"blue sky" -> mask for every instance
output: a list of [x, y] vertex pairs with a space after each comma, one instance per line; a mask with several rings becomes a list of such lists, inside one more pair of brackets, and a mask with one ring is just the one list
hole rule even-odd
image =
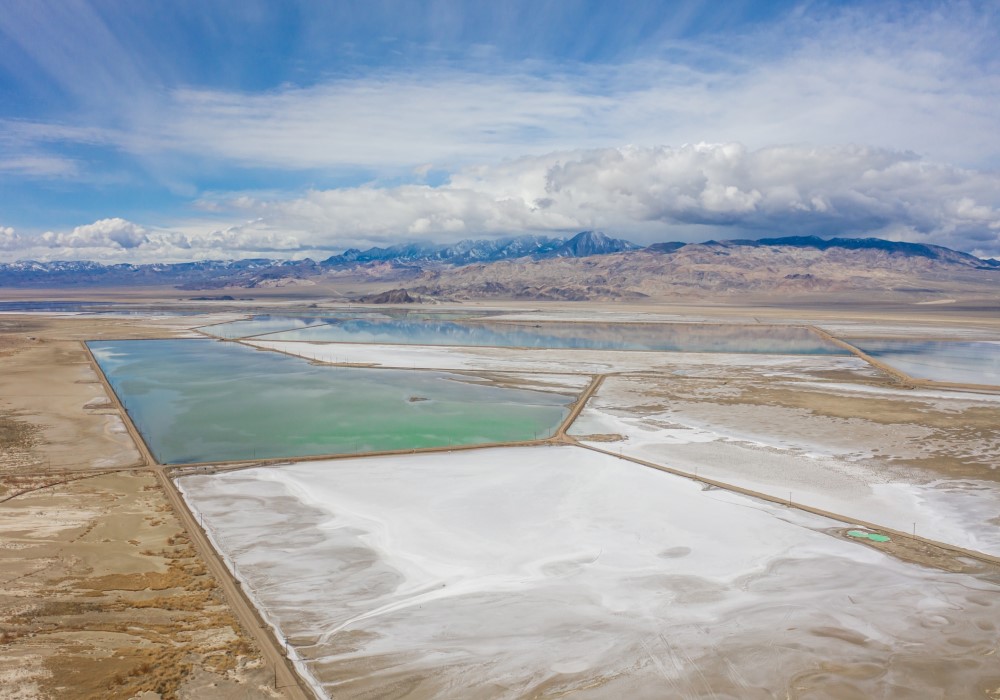
[[871, 235], [939, 244], [1000, 257], [1000, 21], [996, 3], [648, 2], [255, 2], [8, 0], [0, 17], [0, 260], [91, 258], [137, 261], [238, 257], [318, 257], [350, 247], [423, 239], [442, 241], [530, 232], [562, 235], [594, 227], [641, 242], [802, 234]]

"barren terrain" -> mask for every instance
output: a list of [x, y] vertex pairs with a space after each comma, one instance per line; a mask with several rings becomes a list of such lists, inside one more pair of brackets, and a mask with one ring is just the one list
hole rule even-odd
[[94, 337], [143, 337], [175, 334], [173, 325], [92, 317], [0, 316], [0, 572], [0, 698], [167, 698], [282, 697], [252, 638], [243, 631], [169, 503], [159, 479], [150, 471], [78, 339]]
[[[569, 437], [624, 460], [690, 474], [709, 492], [756, 493], [776, 505], [752, 506], [783, 522], [782, 508], [830, 511], [837, 516], [821, 528], [839, 556], [863, 563], [867, 576], [924, 580], [930, 588], [956, 590], [945, 599], [919, 594], [911, 603], [930, 606], [915, 623], [825, 623], [803, 638], [823, 656], [823, 635], [848, 643], [830, 652], [843, 657], [806, 671], [787, 690], [797, 698], [804, 687], [840, 689], [850, 697], [905, 687], [904, 696], [962, 688], [973, 698], [1000, 698], [1000, 672], [991, 672], [1000, 643], [976, 592], [956, 604], [958, 591], [992, 591], [1000, 578], [996, 555], [1000, 530], [995, 511], [1000, 435], [1000, 394], [908, 382], [852, 356], [829, 357], [620, 352], [281, 343], [259, 340], [254, 345], [334, 364], [522, 373], [519, 382], [581, 386], [592, 377], [604, 377]], [[197, 303], [201, 316], [0, 315], [0, 555], [4, 584], [0, 600], [0, 698], [304, 697], [287, 673], [281, 651], [209, 545], [204, 534], [105, 389], [81, 340], [194, 336], [193, 327], [240, 318], [252, 309], [330, 311], [337, 303], [290, 290], [255, 302]], [[618, 304], [465, 303], [463, 311], [506, 311], [505, 320], [670, 322], [675, 321], [816, 325], [838, 336], [1000, 339], [1000, 322], [990, 301], [962, 298], [944, 304], [858, 303], [794, 305], [772, 298], [764, 301]], [[588, 686], [584, 666], [554, 661], [561, 682], [527, 670], [522, 693], [600, 695], [602, 686], [642, 690], [667, 671], [675, 689], [765, 688], [774, 678], [752, 678], [753, 664], [721, 665], [718, 656], [703, 656], [698, 678], [676, 675], [692, 658], [697, 644], [663, 646], [639, 634], [634, 650], [641, 654], [641, 669]], [[910, 675], [912, 683], [863, 657], [917, 644], [944, 623], [952, 630], [940, 664]], [[861, 521], [896, 529], [888, 544], [845, 539], [852, 512]], [[362, 639], [336, 660], [338, 678], [370, 672], [377, 660], [358, 653]], [[414, 674], [393, 676], [391, 687], [435, 697], [430, 663]], [[756, 659], [757, 634], [743, 630], [739, 654]], [[809, 654], [771, 656], [772, 668], [791, 668]], [[419, 617], [432, 639], [448, 613]], [[911, 517], [907, 507], [920, 511], [919, 538], [907, 538]], [[297, 626], [318, 624], [309, 613], [289, 611]], [[381, 685], [360, 675], [354, 688], [362, 694]], [[308, 639], [294, 638], [292, 655], [310, 654]], [[430, 542], [391, 552], [405, 561]], [[330, 596], [352, 607], [361, 603], [337, 588]], [[923, 669], [927, 657], [909, 653], [905, 663]], [[798, 556], [800, 574], [823, 566]], [[680, 620], [677, 635], [704, 634]], [[458, 462], [478, 465], [477, 451], [469, 450]], [[386, 506], [371, 493], [370, 513]], [[176, 302], [176, 290], [163, 290], [161, 299]], [[228, 552], [231, 566], [247, 554]], [[761, 612], [760, 631], [774, 622]], [[469, 619], [490, 611], [472, 606]], [[796, 503], [784, 504], [790, 484]], [[965, 670], [944, 675], [948, 663]], [[857, 620], [879, 615], [877, 605]], [[390, 653], [410, 655], [404, 643]], [[738, 528], [740, 506], [729, 516]], [[502, 447], [493, 462], [504, 464]]]

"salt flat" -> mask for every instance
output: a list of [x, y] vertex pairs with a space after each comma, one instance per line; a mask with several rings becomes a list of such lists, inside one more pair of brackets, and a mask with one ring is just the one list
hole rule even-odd
[[[747, 355], [734, 353], [691, 353], [644, 351], [619, 351], [574, 349], [463, 347], [285, 341], [247, 340], [242, 342], [249, 346], [281, 352], [323, 362], [367, 365], [391, 368], [419, 368], [503, 371], [537, 371], [557, 373], [596, 374], [627, 372], [727, 371], [732, 368], [747, 366]], [[809, 355], [753, 355], [752, 361], [755, 367], [782, 372], [805, 371], [812, 369], [831, 371], [845, 370], [876, 374], [867, 363], [853, 356]]]
[[692, 482], [577, 446], [490, 449], [387, 458], [346, 459], [179, 478], [179, 487], [266, 616], [289, 641], [300, 667], [328, 697], [487, 698], [572, 696], [582, 698], [740, 697], [956, 697], [1000, 687], [995, 658], [1000, 586], [983, 576], [948, 573], [905, 563], [843, 537], [838, 523]]
[[[1000, 394], [901, 388], [860, 374], [835, 376], [821, 370], [783, 373], [767, 366], [751, 372], [754, 361], [715, 377], [697, 371], [671, 376], [625, 376], [608, 378], [570, 431], [586, 443], [589, 436], [602, 436], [593, 445], [778, 497], [908, 532], [915, 527], [918, 534], [969, 549], [1000, 555], [1000, 526], [996, 506], [1000, 498]], [[622, 438], [607, 443], [608, 435]]]

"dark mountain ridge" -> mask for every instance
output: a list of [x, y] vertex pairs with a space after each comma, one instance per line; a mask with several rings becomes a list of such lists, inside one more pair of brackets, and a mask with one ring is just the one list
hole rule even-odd
[[[741, 246], [758, 247], [784, 246], [802, 248], [811, 248], [823, 251], [838, 248], [849, 250], [872, 250], [912, 257], [921, 257], [967, 265], [974, 267], [996, 268], [1000, 266], [1000, 260], [979, 258], [970, 254], [931, 244], [922, 244], [873, 238], [839, 238], [823, 239], [817, 236], [790, 236], [778, 238], [766, 238], [755, 240], [736, 239], [727, 241], [709, 241], [703, 244], [725, 247], [737, 247]], [[685, 244], [669, 244], [655, 244], [649, 248], [677, 245], [682, 248]]]
[[881, 265], [886, 261], [923, 260], [949, 268], [1000, 270], [1000, 261], [978, 257], [936, 245], [891, 241], [875, 238], [840, 238], [824, 239], [814, 236], [797, 236], [751, 240], [740, 239], [699, 243], [668, 242], [643, 247], [596, 231], [583, 231], [568, 239], [534, 235], [515, 236], [490, 240], [466, 240], [453, 244], [410, 243], [364, 250], [351, 249], [322, 261], [254, 259], [144, 264], [103, 264], [92, 261], [73, 261], [0, 263], [0, 287], [71, 287], [172, 285], [184, 289], [215, 289], [225, 287], [254, 287], [281, 284], [291, 280], [321, 279], [356, 273], [374, 281], [413, 279], [429, 272], [443, 275], [472, 266], [489, 268], [496, 263], [519, 261], [542, 263], [605, 256], [655, 255], [668, 257], [679, 265], [697, 253], [714, 253], [716, 258], [730, 256], [734, 267], [761, 265], [763, 259], [749, 255], [749, 251], [775, 249], [774, 255], [813, 250], [831, 255], [852, 256], [851, 265]]
[[384, 248], [374, 247], [367, 250], [349, 249], [340, 254], [323, 260], [320, 265], [324, 267], [346, 267], [359, 263], [373, 262], [416, 263], [442, 263], [459, 266], [463, 265], [526, 257], [541, 259], [549, 257], [581, 257], [640, 249], [640, 246], [625, 240], [612, 238], [601, 232], [593, 231], [582, 231], [568, 240], [534, 235], [526, 235], [489, 240], [465, 240], [450, 245], [415, 243], [398, 244]]
[[374, 247], [367, 250], [350, 249], [319, 262], [310, 259], [298, 260], [249, 259], [230, 261], [219, 260], [166, 264], [137, 264], [123, 263], [107, 265], [92, 261], [56, 261], [52, 262], [22, 261], [0, 264], [0, 287], [172, 285], [185, 289], [200, 289], [233, 286], [251, 287], [284, 279], [301, 279], [322, 275], [327, 272], [385, 265], [398, 270], [410, 269], [414, 275], [431, 266], [459, 266], [518, 258], [580, 257], [641, 249], [638, 245], [624, 240], [611, 238], [600, 232], [584, 231], [569, 239], [532, 235], [517, 236], [491, 240], [464, 240], [454, 244], [405, 243], [384, 248]]

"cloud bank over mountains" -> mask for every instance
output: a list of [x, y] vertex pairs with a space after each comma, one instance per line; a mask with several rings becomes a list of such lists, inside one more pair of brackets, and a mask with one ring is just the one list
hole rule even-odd
[[983, 255], [1000, 255], [1000, 111], [999, 15], [991, 2], [749, 3], [724, 9], [714, 2], [641, 3], [625, 14], [613, 3], [594, 2], [574, 11], [561, 2], [469, 3], [445, 0], [430, 9], [396, 3], [366, 3], [346, 13], [338, 4], [276, 5], [265, 14], [238, 4], [160, 8], [139, 5], [127, 16], [95, 1], [21, 3], [0, 14], [0, 37], [9, 47], [0, 60], [0, 259], [105, 257], [138, 262], [248, 256], [300, 256], [407, 241], [601, 229], [642, 242], [809, 234], [884, 236], [938, 244]]
[[348, 248], [424, 239], [448, 242], [475, 236], [533, 232], [565, 233], [596, 228], [640, 242], [776, 235], [861, 235], [939, 244], [985, 256], [1000, 256], [1000, 175], [926, 161], [912, 153], [855, 146], [832, 147], [782, 146], [754, 150], [732, 143], [649, 148], [634, 147], [566, 151], [465, 168], [440, 185], [362, 186], [310, 191], [296, 198], [239, 197], [201, 202], [205, 209], [240, 213], [247, 223], [206, 232], [147, 228], [119, 218], [106, 219], [65, 232], [26, 237], [6, 228], [0, 240], [2, 249], [37, 259], [107, 257], [141, 261], [225, 257], [314, 255]]

